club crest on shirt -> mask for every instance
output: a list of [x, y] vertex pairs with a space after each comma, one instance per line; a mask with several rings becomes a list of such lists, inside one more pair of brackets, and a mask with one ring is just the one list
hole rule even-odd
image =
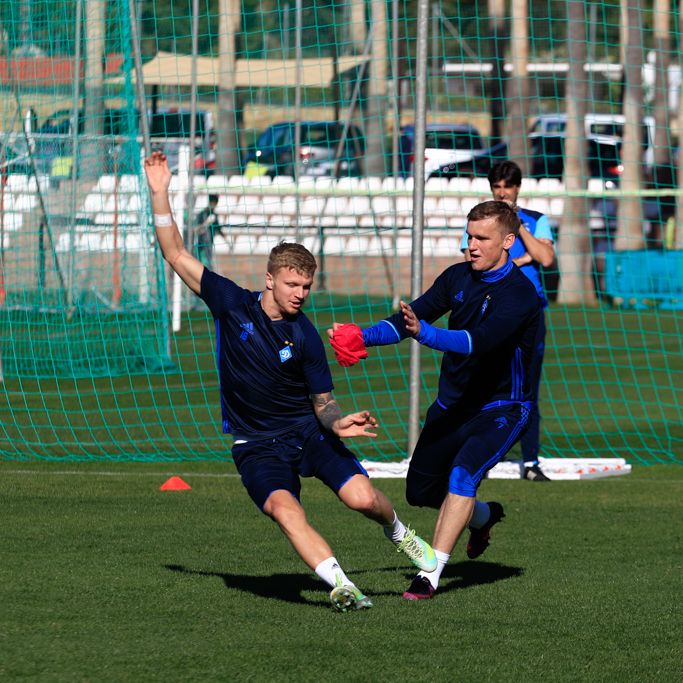
[[287, 361], [293, 357], [293, 346], [292, 342], [287, 341], [282, 349], [279, 350], [279, 354], [280, 360], [283, 363]]
[[460, 302], [463, 302], [464, 300], [464, 294], [463, 290], [460, 290], [455, 296], [454, 294], [454, 299]]
[[491, 298], [492, 297], [488, 294], [487, 294], [483, 302], [481, 309], [480, 315], [483, 316], [490, 302]]

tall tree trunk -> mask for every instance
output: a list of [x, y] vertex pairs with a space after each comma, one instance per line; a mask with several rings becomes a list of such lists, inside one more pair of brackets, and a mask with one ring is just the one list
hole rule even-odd
[[654, 49], [656, 57], [655, 85], [654, 89], [653, 110], [655, 121], [654, 146], [654, 163], [655, 167], [671, 163], [669, 150], [671, 145], [670, 132], [670, 120], [668, 104], [668, 70], [670, 62], [670, 0], [654, 0]]
[[[678, 158], [677, 178], [679, 192], [676, 202], [676, 213], [674, 243], [674, 249], [683, 249], [683, 153], [679, 153]], [[679, 140], [683, 139], [683, 82], [679, 83], [678, 98], [678, 106], [677, 127]], [[683, 11], [679, 11], [679, 37], [678, 35], [679, 44], [677, 52], [677, 60], [679, 69], [679, 73], [683, 75], [683, 50], [680, 42], [683, 38]]]
[[353, 52], [356, 54], [362, 54], [364, 50], [367, 33], [365, 7], [365, 0], [348, 0], [349, 6], [349, 41], [353, 46]]
[[508, 38], [505, 11], [505, 0], [488, 0], [489, 27], [491, 38], [493, 42], [492, 69], [491, 75], [486, 84], [487, 88], [487, 95], [490, 105], [490, 144], [494, 145], [502, 141], [505, 117], [505, 75], [504, 71], [506, 46]]
[[385, 0], [371, 0], [372, 47], [364, 124], [366, 141], [366, 156], [365, 171], [367, 175], [379, 176], [385, 174], [385, 138], [387, 103], [387, 37], [386, 4]]
[[585, 0], [567, 0], [566, 7], [569, 66], [566, 95], [567, 117], [564, 158], [564, 186], [569, 196], [565, 197], [563, 218], [559, 238], [559, 261], [561, 277], [557, 300], [561, 303], [594, 305], [597, 301], [593, 284], [588, 203], [585, 196], [571, 196], [586, 189], [588, 173], [586, 154], [585, 121], [588, 86], [584, 71], [587, 54]]
[[216, 164], [218, 173], [225, 175], [238, 174], [240, 171], [238, 126], [240, 115], [236, 92], [236, 37], [241, 28], [241, 0], [219, 0], [219, 81]]
[[[85, 0], [85, 28], [86, 40], [84, 74], [84, 88], [85, 110], [84, 132], [86, 137], [80, 147], [80, 155], [84, 162], [80, 167], [80, 177], [97, 178], [104, 172], [104, 149], [99, 137], [103, 135], [104, 86], [104, 57], [106, 4], [104, 0]], [[78, 134], [78, 113], [72, 134]], [[80, 78], [80, 65], [77, 65], [76, 78]], [[72, 163], [78, 163], [75, 158]]]
[[512, 65], [512, 75], [509, 81], [506, 96], [507, 109], [506, 126], [506, 137], [508, 141], [508, 156], [517, 162], [525, 176], [529, 169], [528, 141], [526, 133], [528, 128], [528, 80], [527, 76], [528, 68], [528, 7], [527, 0], [512, 0], [512, 25], [510, 45], [510, 61]]
[[[623, 65], [625, 77], [624, 112], [625, 122], [622, 149], [622, 163], [624, 168], [620, 184], [623, 191], [627, 193], [638, 193], [642, 188], [642, 147], [641, 132], [643, 107], [642, 68], [643, 60], [642, 37], [642, 12], [640, 0], [622, 0], [627, 6], [625, 12], [627, 25], [626, 30], [627, 40], [625, 50], [625, 61]], [[636, 250], [644, 248], [642, 198], [632, 195], [619, 198], [617, 229], [615, 244], [615, 250]]]

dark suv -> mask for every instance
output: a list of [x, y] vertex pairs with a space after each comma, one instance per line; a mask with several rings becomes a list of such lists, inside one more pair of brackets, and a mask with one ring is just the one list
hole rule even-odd
[[[530, 141], [529, 171], [528, 178], [562, 178], [564, 169], [565, 138], [561, 135], [544, 135], [533, 137]], [[590, 177], [606, 180], [618, 181], [623, 169], [621, 162], [621, 141], [596, 138], [592, 137], [586, 140], [586, 151]], [[486, 177], [491, 167], [497, 162], [508, 158], [508, 145], [503, 142], [488, 149], [465, 162], [444, 165], [432, 173], [429, 177]]]
[[[137, 109], [121, 108], [106, 108], [102, 111], [103, 119], [103, 151], [106, 155], [105, 172], [112, 172], [116, 169], [120, 173], [130, 173], [135, 171], [139, 157], [139, 149], [135, 139], [138, 133], [139, 113]], [[36, 131], [34, 157], [39, 172], [50, 173], [54, 159], [61, 157], [71, 157], [73, 146], [72, 138], [74, 118], [72, 109], [61, 109], [50, 114]], [[78, 114], [78, 133], [83, 134], [85, 127], [85, 113], [82, 108]]]
[[[360, 176], [362, 172], [362, 161], [365, 147], [363, 135], [356, 126], [350, 126], [347, 132], [338, 162], [336, 164], [335, 156], [343, 135], [344, 127], [343, 123], [320, 121], [306, 121], [300, 123], [299, 173], [302, 175], [325, 176], [335, 175], [340, 176]], [[263, 131], [247, 154], [244, 162], [247, 172], [249, 166], [258, 165], [265, 176], [294, 175], [295, 122], [290, 121], [272, 125]]]
[[[192, 120], [191, 111], [187, 109], [170, 108], [158, 110], [150, 114], [149, 123], [150, 134], [153, 148], [160, 149], [166, 154], [171, 171], [175, 173], [178, 169], [180, 148], [184, 145], [188, 145]], [[206, 159], [211, 151], [214, 129], [212, 112], [200, 109], [195, 112], [195, 154], [197, 159]]]

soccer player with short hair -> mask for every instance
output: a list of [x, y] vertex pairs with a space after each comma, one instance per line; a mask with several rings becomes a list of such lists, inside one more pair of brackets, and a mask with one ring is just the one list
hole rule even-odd
[[[541, 280], [539, 266], [550, 267], [555, 259], [554, 241], [551, 227], [548, 218], [542, 213], [517, 206], [517, 200], [522, 186], [522, 173], [520, 168], [514, 161], [504, 160], [493, 165], [488, 174], [488, 178], [493, 199], [506, 202], [516, 211], [521, 223], [518, 238], [510, 249], [511, 258], [533, 284], [545, 310], [549, 305]], [[540, 413], [538, 404], [540, 389], [540, 384], [545, 348], [546, 325], [542, 314], [531, 370], [531, 385], [533, 392], [533, 404], [528, 423], [520, 442], [524, 466], [524, 478], [537, 482], [550, 481], [539, 466], [540, 436]], [[469, 255], [466, 231], [464, 231], [460, 247], [468, 261]]]
[[[520, 436], [528, 420], [532, 396], [529, 374], [542, 306], [533, 286], [508, 256], [519, 231], [519, 220], [513, 208], [501, 201], [488, 201], [473, 207], [468, 216], [467, 234], [471, 260], [448, 267], [427, 291], [409, 305], [401, 301], [401, 311], [362, 331], [358, 326], [334, 324], [328, 334], [340, 364], [348, 366], [367, 356], [365, 347], [397, 343], [408, 337], [443, 353], [437, 397], [429, 410], [409, 466], [405, 494], [410, 505], [431, 507], [439, 510], [432, 543], [439, 564], [435, 570], [421, 570], [403, 596], [410, 600], [429, 599], [435, 594], [441, 574], [460, 535], [469, 524], [470, 534], [466, 552], [470, 558], [478, 557], [488, 547], [491, 527], [504, 517], [502, 504], [496, 502], [486, 503], [475, 500], [478, 488], [485, 473], [500, 461]], [[448, 330], [431, 324], [448, 313]]]
[[156, 234], [163, 256], [188, 287], [206, 302], [215, 320], [223, 431], [234, 435], [232, 455], [244, 485], [256, 506], [277, 523], [303, 561], [332, 588], [330, 598], [334, 608], [341, 612], [372, 607], [372, 603], [345, 574], [326, 540], [310, 525], [300, 500], [300, 477], [316, 477], [333, 490], [344, 504], [382, 525], [386, 536], [418, 566], [429, 570], [437, 567], [433, 549], [400, 521], [389, 499], [371, 484], [364, 468], [340, 439], [359, 436], [374, 437], [377, 420], [366, 411], [343, 415], [334, 397], [331, 374], [320, 335], [301, 310], [312, 287], [317, 261], [303, 245], [282, 242], [270, 252], [263, 292], [252, 292], [209, 270], [187, 251], [172, 215], [168, 191], [171, 175], [166, 158], [161, 152], [154, 152], [144, 165], [150, 191]]

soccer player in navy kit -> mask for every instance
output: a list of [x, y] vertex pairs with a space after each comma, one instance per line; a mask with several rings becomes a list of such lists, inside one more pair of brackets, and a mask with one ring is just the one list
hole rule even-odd
[[276, 522], [302, 559], [332, 588], [330, 598], [334, 608], [341, 612], [372, 607], [372, 603], [344, 573], [327, 542], [309, 523], [300, 501], [300, 477], [314, 476], [324, 482], [350, 508], [381, 524], [387, 537], [419, 567], [432, 570], [437, 564], [433, 549], [400, 521], [386, 496], [372, 486], [363, 467], [340, 438], [360, 436], [373, 437], [377, 422], [366, 410], [344, 416], [332, 395], [333, 384], [321, 337], [301, 310], [313, 283], [316, 264], [314, 257], [301, 244], [281, 243], [270, 252], [264, 292], [252, 292], [211, 271], [187, 251], [173, 218], [168, 193], [171, 175], [165, 155], [156, 151], [144, 163], [151, 197], [156, 233], [164, 258], [189, 287], [205, 301], [215, 319], [223, 430], [234, 435], [233, 457], [243, 483], [255, 504]]
[[[491, 527], [503, 517], [501, 504], [476, 501], [476, 491], [486, 472], [499, 462], [524, 431], [532, 404], [529, 373], [541, 314], [541, 303], [532, 285], [508, 256], [519, 229], [518, 215], [507, 203], [490, 200], [474, 207], [468, 216], [467, 234], [471, 260], [447, 268], [426, 292], [409, 305], [401, 301], [401, 312], [363, 330], [354, 325], [335, 325], [327, 332], [342, 366], [367, 356], [365, 346], [392, 344], [411, 336], [424, 345], [444, 352], [436, 400], [428, 410], [425, 423], [410, 462], [405, 492], [410, 505], [432, 507], [439, 510], [432, 543], [439, 564], [435, 570], [421, 570], [403, 596], [410, 600], [429, 599], [435, 594], [441, 573], [461, 533], [469, 525], [468, 557], [478, 557], [488, 546]], [[432, 323], [448, 312], [448, 329], [433, 327]]]
[[[550, 267], [555, 259], [553, 235], [547, 216], [539, 212], [519, 207], [517, 201], [522, 182], [522, 172], [518, 165], [510, 160], [504, 160], [494, 165], [489, 172], [488, 177], [492, 195], [495, 200], [505, 201], [516, 210], [521, 222], [519, 238], [510, 249], [510, 255], [514, 263], [518, 265], [534, 286], [545, 310], [548, 304], [541, 280], [539, 266]], [[546, 328], [543, 315], [531, 369], [531, 381], [533, 392], [533, 404], [528, 424], [520, 442], [524, 467], [524, 478], [537, 482], [550, 481], [539, 466], [540, 436], [540, 414], [538, 403], [543, 360], [544, 356]], [[464, 232], [460, 247], [466, 259], [470, 259], [467, 244], [467, 233]]]

